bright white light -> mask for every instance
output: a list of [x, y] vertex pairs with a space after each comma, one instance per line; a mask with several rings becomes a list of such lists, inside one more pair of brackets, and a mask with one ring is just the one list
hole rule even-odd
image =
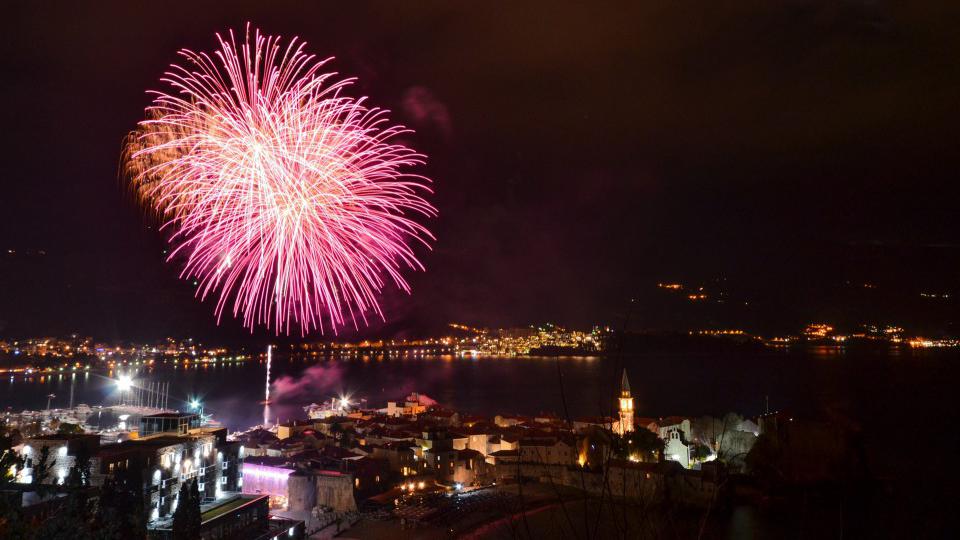
[[128, 375], [120, 375], [117, 381], [117, 387], [121, 392], [125, 392], [130, 390], [132, 386], [132, 378]]
[[197, 410], [199, 408], [200, 404], [200, 402], [198, 400], [194, 399], [190, 401], [190, 405], [193, 410]]
[[65, 457], [67, 454], [67, 447], [65, 446], [58, 448], [58, 455], [61, 457]]

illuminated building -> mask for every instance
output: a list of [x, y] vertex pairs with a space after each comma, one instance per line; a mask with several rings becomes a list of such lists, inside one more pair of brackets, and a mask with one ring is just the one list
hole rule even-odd
[[617, 433], [622, 436], [627, 433], [634, 431], [634, 405], [632, 396], [630, 390], [626, 369], [624, 369], [622, 376], [619, 403], [619, 421], [617, 425]]
[[186, 481], [197, 480], [201, 498], [204, 504], [212, 504], [233, 497], [241, 490], [243, 482], [241, 467], [242, 455], [241, 443], [226, 441], [226, 428], [210, 428], [192, 427], [198, 425], [197, 415], [186, 413], [169, 413], [141, 417], [140, 437], [120, 443], [101, 446], [91, 460], [91, 485], [102, 485], [106, 479], [128, 471], [142, 471], [134, 476], [141, 484], [146, 512], [152, 527], [164, 528], [164, 521], [171, 519], [176, 506], [181, 484]]
[[37, 481], [42, 484], [63, 484], [71, 469], [74, 465], [76, 456], [80, 454], [91, 455], [96, 449], [99, 444], [100, 436], [93, 434], [50, 434], [26, 439], [20, 452], [23, 463], [17, 471], [17, 481], [23, 483], [30, 483], [34, 481], [34, 472], [39, 463], [43, 458], [43, 448], [48, 448], [46, 462], [47, 475]]
[[690, 449], [690, 441], [692, 441], [692, 425], [690, 419], [681, 417], [672, 416], [660, 420], [658, 424], [658, 434], [664, 442], [664, 455], [665, 459], [678, 462], [685, 468], [689, 468], [691, 464]]

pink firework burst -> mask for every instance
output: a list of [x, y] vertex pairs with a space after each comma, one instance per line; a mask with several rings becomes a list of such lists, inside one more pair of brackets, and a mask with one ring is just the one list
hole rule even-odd
[[220, 49], [210, 54], [181, 50], [186, 65], [173, 65], [161, 80], [173, 89], [169, 92], [156, 92], [146, 118], [127, 139], [124, 168], [143, 205], [157, 213], [173, 247], [169, 256], [186, 260], [180, 277], [198, 281], [197, 296], [218, 295], [215, 311], [218, 322], [228, 309], [250, 329], [261, 324], [289, 334], [291, 325], [299, 326], [301, 333], [364, 323], [370, 314], [385, 318], [377, 300], [389, 281], [408, 293], [411, 289], [401, 273], [406, 269], [424, 269], [410, 246], [418, 242], [429, 248], [430, 232], [413, 219], [435, 216], [437, 212], [424, 197], [429, 179], [406, 171], [424, 162], [425, 156], [394, 140], [408, 129], [388, 123], [387, 112], [344, 94], [352, 79], [335, 80], [335, 74], [321, 71], [327, 62], [304, 52], [304, 43], [294, 39], [283, 47], [279, 38], [248, 30], [244, 42], [238, 43], [232, 31], [226, 39], [217, 34]]

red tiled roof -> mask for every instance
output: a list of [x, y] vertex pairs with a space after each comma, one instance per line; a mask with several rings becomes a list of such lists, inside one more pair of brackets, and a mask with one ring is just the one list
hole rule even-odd
[[594, 424], [603, 425], [613, 423], [614, 419], [610, 417], [582, 417], [574, 419], [574, 422], [581, 423]]

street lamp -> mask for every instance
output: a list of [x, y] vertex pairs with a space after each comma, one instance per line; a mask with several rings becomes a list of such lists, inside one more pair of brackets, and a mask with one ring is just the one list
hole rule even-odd
[[191, 410], [196, 411], [200, 418], [201, 423], [203, 420], [203, 403], [197, 398], [195, 397], [190, 399], [189, 404]]

